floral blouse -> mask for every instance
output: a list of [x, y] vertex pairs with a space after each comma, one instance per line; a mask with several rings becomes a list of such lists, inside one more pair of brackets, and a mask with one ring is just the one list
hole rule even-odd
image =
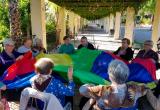
[[145, 94], [146, 90], [144, 86], [140, 86], [133, 84], [127, 84], [118, 85], [117, 87], [113, 85], [109, 86], [104, 86], [100, 85], [98, 86], [88, 85], [89, 84], [81, 86], [79, 90], [81, 94], [87, 97], [92, 98], [96, 100], [96, 105], [94, 106], [96, 109], [97, 110], [104, 110], [114, 108], [126, 108], [135, 106], [137, 99]]

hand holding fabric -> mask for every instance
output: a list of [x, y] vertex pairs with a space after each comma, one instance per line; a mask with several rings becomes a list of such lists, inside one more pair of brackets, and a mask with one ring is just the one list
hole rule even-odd
[[72, 66], [68, 68], [68, 77], [69, 81], [72, 81], [73, 79], [73, 67]]
[[21, 60], [23, 57], [23, 55], [20, 55], [17, 59], [16, 57], [16, 61]]

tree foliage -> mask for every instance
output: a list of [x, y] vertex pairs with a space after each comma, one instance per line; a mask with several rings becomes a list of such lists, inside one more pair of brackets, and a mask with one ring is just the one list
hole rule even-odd
[[58, 5], [64, 7], [68, 10], [70, 10], [80, 15], [80, 16], [89, 20], [93, 20], [102, 18], [110, 15], [111, 14], [115, 14], [117, 11], [122, 12], [126, 10], [128, 6], [129, 7], [133, 7], [137, 12], [140, 9], [141, 5], [145, 3], [148, 0], [50, 0], [52, 1]]
[[9, 28], [10, 30], [9, 26], [10, 28], [8, 13], [8, 5], [7, 0], [0, 0], [0, 40], [4, 37], [8, 37], [9, 35]]
[[26, 29], [29, 27], [30, 29], [31, 25], [31, 21], [30, 10], [30, 2], [29, 1], [31, 0], [19, 0], [19, 8], [20, 14], [21, 18], [20, 16], [21, 20], [21, 25], [22, 35], [26, 35], [27, 33], [27, 31], [31, 31]]
[[146, 12], [147, 13], [154, 14], [156, 5], [156, 0], [148, 0], [148, 2], [144, 4], [140, 11], [143, 16]]
[[53, 33], [54, 30], [55, 32], [56, 25], [55, 20], [56, 16], [55, 12], [56, 14], [56, 7], [53, 3], [49, 2], [46, 2], [46, 32], [49, 33]]
[[[19, 0], [19, 2], [18, 7], [19, 5], [20, 18], [22, 34], [23, 37], [27, 35], [27, 31], [31, 31], [31, 23], [30, 6], [30, 0]], [[8, 4], [8, 0], [0, 0], [0, 41], [2, 38], [9, 37], [10, 33], [10, 26], [9, 13]], [[49, 2], [47, 2], [46, 5], [46, 32], [49, 33], [53, 33], [55, 30], [55, 14], [54, 10], [55, 6], [53, 3]]]

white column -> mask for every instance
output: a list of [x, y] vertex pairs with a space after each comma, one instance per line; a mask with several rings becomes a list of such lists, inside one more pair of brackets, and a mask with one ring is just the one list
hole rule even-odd
[[116, 12], [115, 23], [115, 28], [114, 39], [119, 39], [120, 34], [120, 30], [121, 18], [121, 13], [120, 12]]
[[104, 29], [106, 33], [109, 33], [109, 17], [105, 17], [104, 20]]
[[84, 18], [81, 17], [80, 20], [80, 29], [82, 29], [84, 25]]
[[59, 36], [59, 43], [63, 43], [63, 37], [66, 36], [66, 22], [65, 9], [60, 7], [58, 9], [58, 17], [57, 30], [59, 30], [60, 31]]
[[71, 32], [73, 33], [74, 31], [74, 21], [73, 23], [74, 19], [74, 13], [73, 12], [69, 12], [69, 27]]
[[78, 17], [75, 13], [74, 15], [74, 19], [73, 23], [74, 21], [75, 30], [75, 34], [79, 33], [78, 32]]
[[110, 22], [109, 27], [110, 25], [109, 29], [114, 29], [114, 15], [112, 14], [111, 13], [109, 19], [111, 20], [109, 20]]
[[156, 51], [157, 49], [156, 44], [158, 40], [158, 39], [160, 36], [160, 0], [157, 0], [156, 5], [155, 9], [156, 7], [154, 17], [153, 27], [152, 38], [152, 39], [154, 43], [154, 47], [153, 47]]
[[47, 47], [46, 38], [46, 30], [45, 15], [45, 0], [31, 0], [30, 4], [31, 12], [31, 21], [32, 31], [32, 35], [35, 35], [41, 39], [42, 39], [43, 44], [45, 48]]
[[124, 37], [129, 39], [131, 42], [131, 46], [132, 44], [133, 37], [134, 27], [134, 21], [135, 11], [133, 7], [128, 7], [127, 10], [126, 25], [125, 26], [125, 36]]
[[110, 20], [108, 16], [107, 19], [107, 24], [106, 33], [107, 31], [109, 35], [110, 29], [109, 30], [110, 27]]
[[77, 19], [77, 31], [78, 33], [81, 26], [80, 23], [80, 18], [81, 18], [78, 14]]

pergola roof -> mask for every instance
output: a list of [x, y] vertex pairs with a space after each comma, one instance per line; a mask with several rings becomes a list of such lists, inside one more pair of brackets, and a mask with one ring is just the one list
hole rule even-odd
[[146, 2], [148, 0], [51, 0], [49, 1], [53, 2], [62, 7], [64, 7], [68, 10], [70, 10], [76, 13], [82, 17], [83, 17], [90, 20], [102, 18], [111, 14], [112, 12], [113, 14], [116, 13], [117, 11], [121, 11], [119, 12], [126, 10], [127, 7], [132, 7], [136, 9], [137, 11], [142, 5], [142, 4]]

